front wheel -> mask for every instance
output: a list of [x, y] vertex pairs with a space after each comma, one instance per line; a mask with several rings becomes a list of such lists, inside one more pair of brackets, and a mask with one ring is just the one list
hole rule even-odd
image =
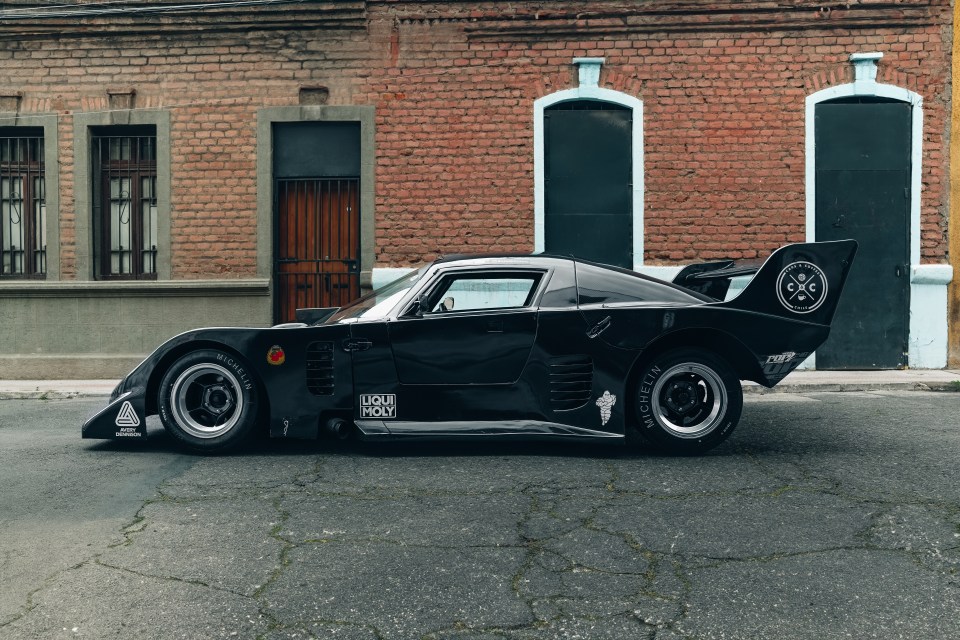
[[219, 452], [235, 447], [249, 436], [257, 417], [255, 385], [248, 367], [233, 355], [213, 349], [204, 349], [191, 352], [179, 358], [165, 373], [160, 384], [158, 402], [160, 418], [170, 435], [184, 446], [201, 452]]
[[677, 349], [660, 354], [644, 365], [637, 380], [634, 398], [635, 417], [634, 432], [660, 450], [677, 454], [700, 454], [716, 446], [731, 435], [739, 420], [743, 402], [740, 381], [730, 366], [718, 356], [711, 353], [690, 349]]

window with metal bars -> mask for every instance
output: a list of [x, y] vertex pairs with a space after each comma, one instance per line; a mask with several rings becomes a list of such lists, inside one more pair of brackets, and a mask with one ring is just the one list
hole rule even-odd
[[44, 144], [43, 129], [39, 127], [0, 127], [0, 278], [46, 278], [46, 198], [44, 176]]
[[98, 276], [102, 279], [155, 279], [157, 275], [158, 232], [156, 126], [149, 125], [96, 127], [92, 129], [93, 187], [93, 210], [97, 249]]

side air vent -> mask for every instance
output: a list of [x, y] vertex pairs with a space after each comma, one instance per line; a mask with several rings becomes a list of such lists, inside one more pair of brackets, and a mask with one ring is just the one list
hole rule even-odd
[[550, 398], [551, 406], [554, 411], [565, 411], [579, 408], [587, 404], [591, 398], [593, 377], [593, 366], [592, 359], [586, 355], [571, 355], [551, 359], [549, 365], [550, 391]]
[[334, 394], [334, 351], [332, 342], [312, 342], [307, 346], [306, 355], [306, 378], [308, 390], [315, 395], [325, 396]]

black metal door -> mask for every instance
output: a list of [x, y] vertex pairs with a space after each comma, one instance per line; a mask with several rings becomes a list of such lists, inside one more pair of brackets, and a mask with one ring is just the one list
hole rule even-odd
[[360, 125], [356, 122], [293, 122], [274, 125], [274, 243], [275, 321], [292, 322], [296, 308], [342, 306], [360, 296], [360, 181]]
[[816, 167], [816, 240], [856, 239], [860, 245], [857, 258], [852, 268], [827, 341], [815, 354], [818, 369], [892, 369], [906, 367], [909, 311], [910, 183], [911, 165], [911, 106], [904, 103], [874, 102], [840, 102], [817, 105], [815, 115]]
[[544, 111], [545, 197], [545, 250], [552, 253], [569, 255], [629, 268], [633, 267], [632, 199], [632, 110], [598, 101], [577, 101], [559, 104]]

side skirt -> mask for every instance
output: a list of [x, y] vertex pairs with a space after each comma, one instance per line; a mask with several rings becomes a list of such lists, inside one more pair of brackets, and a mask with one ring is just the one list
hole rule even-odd
[[475, 421], [421, 422], [368, 420], [359, 420], [355, 422], [363, 440], [428, 439], [490, 438], [543, 440], [548, 439], [589, 440], [620, 442], [624, 441], [624, 435], [581, 428], [562, 424], [527, 420], [486, 422]]

